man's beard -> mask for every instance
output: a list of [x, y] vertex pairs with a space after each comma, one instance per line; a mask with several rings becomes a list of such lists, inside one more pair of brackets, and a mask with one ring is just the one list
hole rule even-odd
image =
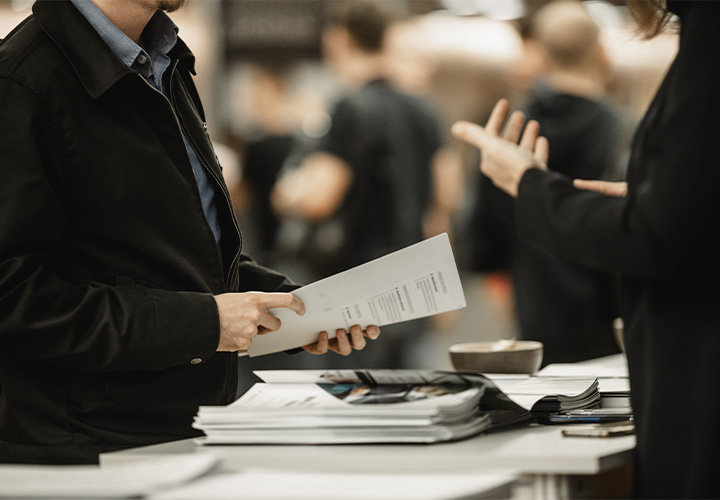
[[157, 4], [157, 8], [164, 11], [168, 12], [172, 12], [177, 10], [185, 4], [185, 0], [159, 0]]

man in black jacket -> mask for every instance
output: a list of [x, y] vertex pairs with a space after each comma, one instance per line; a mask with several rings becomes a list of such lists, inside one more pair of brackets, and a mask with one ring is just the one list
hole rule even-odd
[[[192, 80], [195, 60], [170, 20], [160, 9], [173, 10], [183, 0], [149, 0], [120, 3], [107, 0], [37, 1], [32, 15], [7, 36], [0, 47], [0, 403], [0, 462], [69, 463], [97, 462], [98, 452], [192, 436], [191, 422], [199, 404], [226, 404], [234, 399], [237, 385], [237, 351], [247, 349], [257, 333], [276, 330], [280, 323], [267, 309], [283, 306], [303, 314], [303, 303], [288, 292], [296, 287], [286, 277], [259, 266], [240, 252], [241, 240], [221, 171], [207, 133], [203, 110]], [[329, 342], [324, 332], [307, 350], [319, 354], [331, 349], [344, 353], [365, 346], [363, 331], [357, 327]], [[364, 333], [374, 339], [380, 331], [374, 326]]]

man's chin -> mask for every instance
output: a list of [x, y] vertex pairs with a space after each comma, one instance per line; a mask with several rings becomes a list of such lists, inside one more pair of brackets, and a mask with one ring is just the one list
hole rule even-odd
[[172, 12], [177, 10], [185, 4], [185, 0], [159, 0], [158, 3], [157, 8], [164, 11], [168, 12]]

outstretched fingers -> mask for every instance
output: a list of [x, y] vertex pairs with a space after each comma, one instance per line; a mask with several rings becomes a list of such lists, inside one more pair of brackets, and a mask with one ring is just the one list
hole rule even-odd
[[465, 121], [457, 121], [452, 127], [452, 132], [454, 136], [482, 150], [489, 148], [493, 143], [499, 141], [498, 137], [493, 135], [490, 131], [476, 124]]
[[535, 142], [534, 151], [534, 157], [541, 166], [546, 167], [548, 162], [549, 154], [549, 142], [546, 137], [540, 135]]
[[539, 133], [540, 128], [538, 122], [534, 120], [530, 120], [526, 125], [519, 143], [520, 147], [531, 152], [534, 150]]
[[517, 144], [521, 134], [525, 120], [524, 112], [519, 111], [514, 111], [510, 116], [507, 122], [503, 136], [504, 139], [515, 144]]
[[500, 99], [494, 107], [486, 124], [485, 128], [490, 135], [498, 136], [500, 133], [508, 115], [510, 107], [509, 106], [509, 102], [505, 99]]

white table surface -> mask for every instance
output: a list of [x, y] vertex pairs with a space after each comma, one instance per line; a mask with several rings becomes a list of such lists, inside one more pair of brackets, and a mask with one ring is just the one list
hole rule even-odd
[[275, 470], [374, 473], [451, 473], [475, 473], [493, 470], [512, 470], [522, 474], [592, 475], [631, 463], [636, 437], [628, 436], [605, 438], [568, 438], [561, 435], [562, 426], [530, 426], [497, 431], [457, 442], [426, 445], [243, 445], [203, 446], [191, 439], [103, 454], [99, 457], [102, 466], [140, 458], [159, 457], [181, 453], [198, 453], [211, 454], [220, 459], [226, 470], [237, 471], [249, 468], [270, 468]]

